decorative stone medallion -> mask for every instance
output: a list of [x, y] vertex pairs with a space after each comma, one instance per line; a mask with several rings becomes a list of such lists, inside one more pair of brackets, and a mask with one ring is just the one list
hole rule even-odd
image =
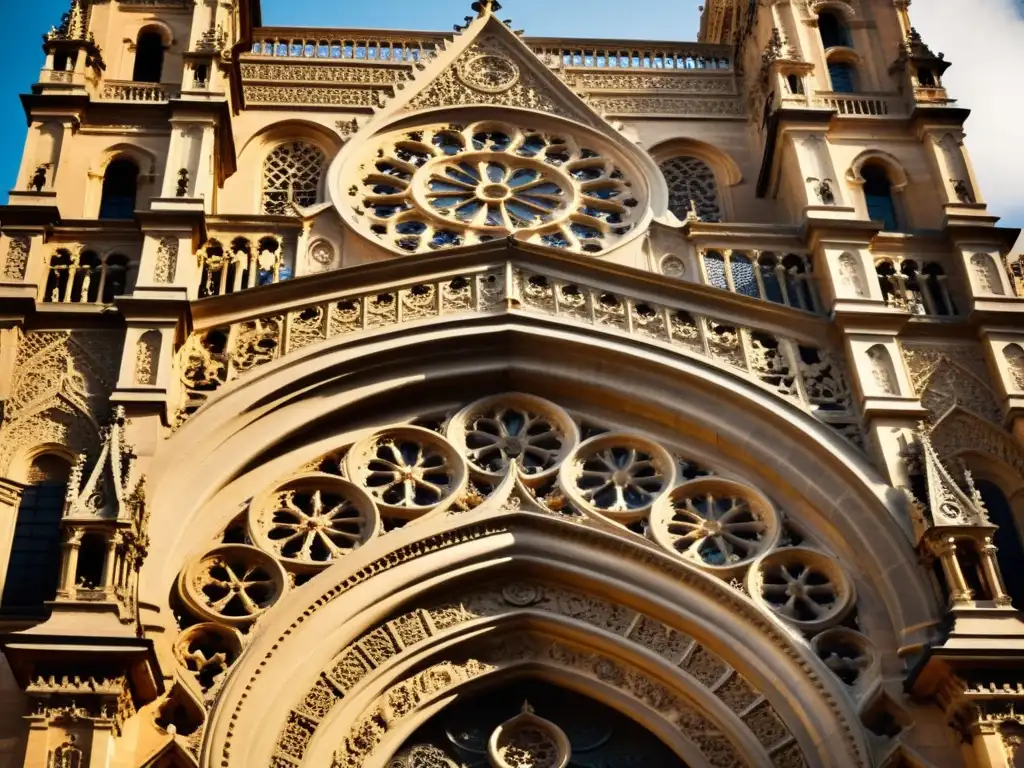
[[457, 68], [458, 78], [466, 85], [475, 90], [487, 93], [501, 93], [510, 89], [519, 81], [520, 71], [517, 65], [506, 57], [490, 53], [486, 53], [460, 62]]

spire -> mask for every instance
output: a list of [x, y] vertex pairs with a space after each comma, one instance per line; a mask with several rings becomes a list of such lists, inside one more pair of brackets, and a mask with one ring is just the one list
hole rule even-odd
[[85, 40], [90, 39], [88, 29], [88, 0], [71, 0], [69, 10], [62, 15], [61, 24], [57, 27], [52, 27], [44, 37], [46, 41], [59, 40]]

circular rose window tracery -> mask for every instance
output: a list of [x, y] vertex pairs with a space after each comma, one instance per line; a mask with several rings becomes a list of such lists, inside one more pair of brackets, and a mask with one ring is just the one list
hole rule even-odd
[[[587, 253], [603, 253], [635, 229], [643, 209], [625, 172], [608, 156], [570, 135], [523, 129], [504, 123], [489, 121], [468, 125], [437, 126], [385, 135], [359, 167], [359, 183], [349, 189], [356, 212], [369, 231], [388, 246], [411, 254], [489, 241], [514, 234], [535, 243]], [[494, 70], [496, 82], [510, 73]]]

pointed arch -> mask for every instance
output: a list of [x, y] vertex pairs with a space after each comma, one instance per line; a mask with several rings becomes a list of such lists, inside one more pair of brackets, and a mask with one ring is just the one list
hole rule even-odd
[[[770, 766], [769, 753], [801, 752], [809, 765], [866, 766], [866, 749], [852, 706], [807, 648], [766, 621], [722, 581], [669, 565], [645, 547], [588, 527], [544, 516], [498, 510], [467, 523], [450, 516], [433, 518], [393, 533], [388, 566], [376, 565], [382, 540], [352, 554], [353, 560], [301, 588], [266, 622], [225, 686], [209, 723], [202, 764], [266, 764], [276, 751], [290, 764], [315, 765], [329, 754], [344, 754], [350, 733], [351, 765], [377, 764], [451, 693], [472, 680], [525, 667], [546, 672], [655, 727], [658, 735], [701, 768], [709, 764], [701, 750], [733, 750], [743, 764]], [[524, 629], [543, 639], [544, 650], [520, 652], [513, 637], [523, 638]], [[372, 576], [387, 571], [387, 588]], [[631, 566], [637, 557], [646, 568]]]

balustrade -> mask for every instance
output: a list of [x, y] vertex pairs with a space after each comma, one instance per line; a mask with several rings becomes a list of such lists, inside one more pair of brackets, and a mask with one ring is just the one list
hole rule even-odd
[[358, 60], [399, 63], [420, 61], [434, 56], [442, 39], [442, 35], [408, 37], [370, 38], [342, 33], [326, 37], [310, 38], [283, 36], [256, 37], [247, 55], [258, 57], [316, 58], [321, 59]]
[[797, 403], [855, 442], [861, 440], [841, 359], [829, 350], [800, 339], [783, 337], [755, 329], [740, 327], [689, 312], [685, 307], [635, 298], [621, 292], [561, 279], [511, 264], [485, 266], [423, 282], [410, 282], [354, 291], [226, 325], [197, 329], [178, 352], [178, 369], [185, 397], [178, 419], [183, 420], [200, 407], [211, 394], [228, 381], [266, 363], [331, 338], [461, 314], [508, 312], [549, 315], [567, 323], [585, 325], [658, 343], [690, 355], [706, 357], [736, 369]]
[[111, 101], [159, 103], [166, 102], [175, 95], [171, 90], [159, 84], [128, 81], [115, 81], [107, 80], [104, 84], [100, 96], [100, 100]]
[[557, 41], [551, 43], [534, 41], [529, 43], [535, 54], [548, 66], [554, 68], [590, 68], [688, 70], [732, 70], [729, 46], [702, 45], [679, 47], [637, 47], [633, 44], [605, 43], [600, 47], [573, 46], [571, 42]]
[[814, 106], [835, 109], [840, 115], [849, 116], [885, 116], [898, 111], [889, 97], [850, 94], [824, 93], [816, 96], [814, 100]]

